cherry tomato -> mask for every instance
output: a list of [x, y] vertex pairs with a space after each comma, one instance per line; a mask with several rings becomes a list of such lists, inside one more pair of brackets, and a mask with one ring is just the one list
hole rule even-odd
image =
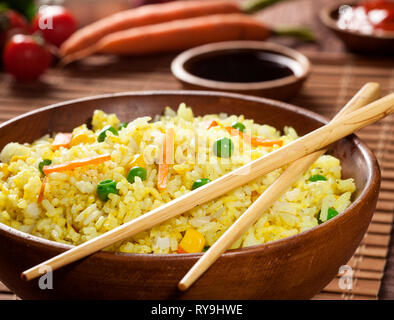
[[5, 70], [14, 76], [18, 81], [32, 81], [38, 79], [46, 70], [51, 65], [52, 57], [50, 50], [45, 45], [43, 39], [36, 36], [18, 34], [13, 36], [7, 44], [4, 51], [3, 58], [3, 62]]
[[28, 29], [28, 24], [25, 18], [20, 14], [13, 10], [5, 10], [0, 12], [0, 50], [4, 46], [8, 39], [13, 35], [17, 33], [27, 33]]
[[70, 11], [65, 8], [61, 6], [42, 6], [33, 21], [32, 26], [32, 32], [40, 31], [43, 37], [47, 42], [52, 44], [56, 46], [60, 46], [63, 42], [69, 38], [72, 33], [76, 30], [77, 26], [76, 20]]
[[360, 4], [368, 14], [371, 25], [376, 29], [381, 29], [387, 31], [394, 31], [394, 1], [386, 0], [367, 0], [369, 1], [364, 1]]

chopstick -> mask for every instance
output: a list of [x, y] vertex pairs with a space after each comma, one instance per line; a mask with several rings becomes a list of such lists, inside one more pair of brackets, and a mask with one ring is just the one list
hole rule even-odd
[[[313, 153], [295, 161], [288, 166], [275, 182], [266, 189], [255, 201], [225, 232], [203, 255], [193, 266], [178, 284], [178, 288], [182, 291], [187, 290], [220, 256], [224, 252], [248, 230], [251, 225], [257, 221], [266, 210], [270, 208], [275, 201], [291, 187], [297, 180], [317, 159], [328, 150], [324, 149]], [[333, 120], [336, 120], [351, 112], [364, 106], [380, 97], [380, 85], [376, 83], [366, 83], [336, 116]]]
[[89, 255], [113, 244], [152, 227], [208, 201], [212, 200], [221, 195], [248, 182], [309, 154], [321, 149], [361, 128], [366, 126], [394, 112], [394, 93], [391, 94], [345, 116], [339, 120], [335, 120], [292, 142], [217, 179], [201, 187], [163, 205], [137, 218], [50, 259], [23, 272], [21, 278], [27, 280], [33, 279], [43, 274], [39, 271], [47, 269], [55, 270]]

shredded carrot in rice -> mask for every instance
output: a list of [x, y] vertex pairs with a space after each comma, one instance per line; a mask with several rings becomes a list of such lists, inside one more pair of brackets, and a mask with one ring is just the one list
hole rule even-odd
[[220, 125], [221, 126], [218, 122], [214, 120], [209, 124], [208, 128], [207, 126], [207, 130], [208, 130], [213, 127], [218, 126]]
[[163, 152], [161, 162], [159, 165], [158, 178], [158, 183], [157, 185], [159, 190], [165, 190], [167, 187], [170, 164], [173, 163], [174, 147], [174, 142], [175, 132], [173, 128], [169, 128], [166, 133], [163, 143]]
[[246, 142], [254, 146], [258, 146], [271, 147], [275, 145], [283, 146], [283, 141], [281, 140], [268, 140], [260, 137], [247, 135], [240, 131], [231, 127], [225, 127], [226, 130], [233, 136], [240, 135], [243, 139]]
[[47, 175], [54, 172], [60, 172], [74, 169], [80, 167], [89, 165], [98, 164], [111, 160], [111, 155], [109, 154], [105, 154], [103, 155], [86, 158], [72, 161], [61, 164], [56, 165], [44, 166], [43, 169], [44, 174]]
[[40, 191], [37, 201], [38, 205], [39, 204], [43, 201], [44, 197], [45, 190], [47, 182], [47, 177], [45, 176], [42, 182]]

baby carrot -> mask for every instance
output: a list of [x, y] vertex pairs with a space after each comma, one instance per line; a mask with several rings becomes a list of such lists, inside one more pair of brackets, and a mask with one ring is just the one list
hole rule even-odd
[[161, 162], [159, 165], [158, 178], [158, 183], [157, 185], [159, 190], [165, 190], [167, 186], [168, 180], [168, 176], [170, 164], [173, 162], [174, 146], [174, 139], [175, 133], [173, 128], [169, 128], [166, 133], [163, 144], [163, 152]]
[[206, 1], [196, 0], [192, 1], [177, 1], [165, 3], [154, 4], [123, 11], [111, 15], [89, 25], [75, 32], [60, 48], [60, 56], [65, 56], [84, 49], [94, 44], [109, 34], [127, 29], [156, 24], [177, 20], [217, 14], [240, 13], [244, 12], [251, 13], [259, 10], [282, 0], [254, 0], [243, 2], [242, 5], [232, 0], [212, 0]]
[[109, 154], [103, 154], [105, 155], [100, 155], [98, 156], [81, 159], [56, 165], [44, 166], [43, 169], [44, 174], [47, 175], [54, 172], [60, 172], [74, 169], [80, 167], [90, 165], [103, 163], [103, 162], [111, 160], [111, 155]]
[[69, 147], [72, 139], [72, 133], [57, 133], [55, 137], [53, 143], [51, 144], [51, 148], [52, 150], [56, 150], [60, 148], [61, 147], [65, 147], [65, 148]]

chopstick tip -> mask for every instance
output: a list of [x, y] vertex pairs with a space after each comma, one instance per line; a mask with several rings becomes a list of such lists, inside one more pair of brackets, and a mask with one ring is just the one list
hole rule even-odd
[[186, 291], [188, 288], [188, 286], [182, 281], [178, 283], [178, 289], [181, 291]]
[[27, 274], [25, 273], [27, 272], [23, 272], [20, 274], [20, 278], [25, 281], [29, 281], [30, 280]]

